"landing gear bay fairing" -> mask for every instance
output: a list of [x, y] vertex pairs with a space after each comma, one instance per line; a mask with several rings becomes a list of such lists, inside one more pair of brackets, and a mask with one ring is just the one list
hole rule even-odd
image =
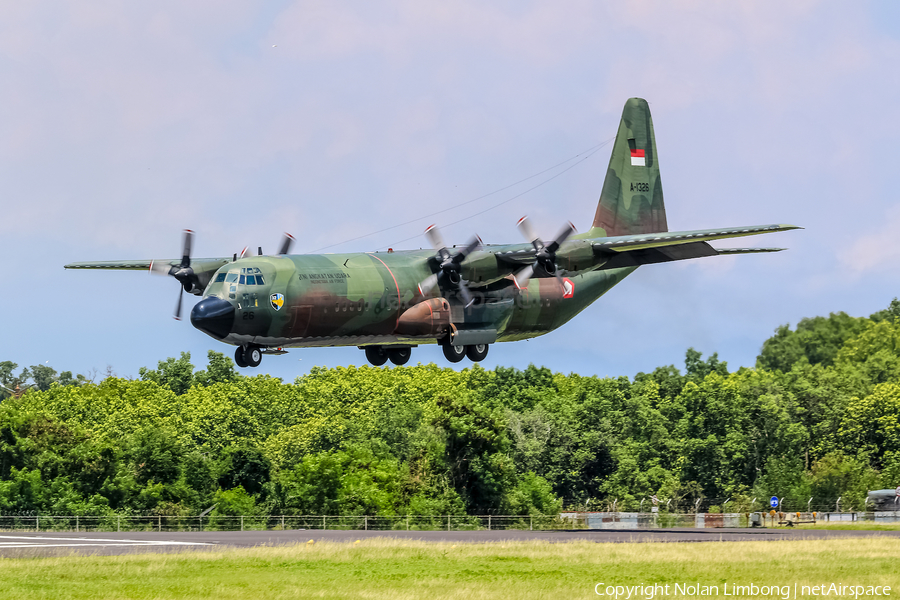
[[[505, 245], [485, 245], [476, 237], [463, 247], [448, 247], [434, 225], [425, 234], [435, 251], [421, 250], [334, 254], [289, 255], [292, 238], [286, 235], [278, 253], [197, 259], [191, 257], [192, 231], [185, 231], [182, 258], [178, 259], [71, 263], [65, 269], [145, 270], [174, 277], [186, 292], [203, 296], [190, 313], [192, 325], [218, 340], [236, 346], [235, 361], [240, 367], [258, 367], [264, 354], [284, 354], [284, 348], [358, 346], [372, 365], [405, 364], [416, 345], [439, 344], [448, 361], [455, 363], [467, 358], [478, 363], [486, 357], [491, 343], [522, 340], [546, 334], [569, 321], [641, 265], [721, 255], [775, 252], [781, 248], [712, 248], [710, 241], [797, 229], [791, 225], [765, 225], [676, 232], [668, 231], [652, 121], [646, 100], [633, 98], [626, 102], [591, 229], [581, 235], [568, 223], [552, 241], [540, 240], [525, 217], [517, 225], [528, 243]], [[175, 317], [181, 317], [181, 298], [179, 294]]]

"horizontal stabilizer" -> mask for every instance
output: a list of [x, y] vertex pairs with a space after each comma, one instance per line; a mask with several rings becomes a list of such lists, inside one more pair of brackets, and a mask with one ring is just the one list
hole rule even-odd
[[607, 238], [592, 238], [592, 244], [595, 251], [628, 252], [640, 249], [693, 243], [699, 241], [707, 242], [709, 241], [799, 229], [798, 226], [783, 224], [725, 228], [717, 229], [632, 235]]
[[787, 249], [785, 248], [720, 248], [715, 251], [720, 255], [745, 254], [780, 252]]

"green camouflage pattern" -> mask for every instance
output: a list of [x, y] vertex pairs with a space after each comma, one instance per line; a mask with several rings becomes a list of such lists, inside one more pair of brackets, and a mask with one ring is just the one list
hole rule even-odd
[[[616, 139], [590, 234], [591, 237], [627, 235], [631, 234], [668, 231], [657, 156], [655, 135], [648, 104], [645, 99], [631, 98], [625, 104]], [[632, 155], [642, 155], [643, 161], [632, 161]], [[632, 162], [644, 162], [637, 166]]]
[[[634, 98], [627, 101], [591, 230], [566, 240], [554, 255], [559, 277], [538, 270], [521, 290], [513, 274], [535, 261], [536, 249], [533, 244], [487, 245], [465, 257], [459, 272], [473, 300], [465, 303], [458, 287], [445, 281], [422, 294], [420, 284], [439, 270], [439, 261], [431, 250], [194, 259], [190, 264], [200, 284], [189, 291], [235, 309], [215, 333], [195, 322], [196, 326], [223, 342], [245, 348], [279, 349], [291, 347], [356, 346], [411, 347], [421, 344], [469, 345], [521, 340], [546, 334], [569, 321], [641, 265], [718, 255], [775, 251], [779, 248], [740, 248], [716, 250], [709, 241], [796, 229], [791, 225], [770, 225], [668, 233], [652, 122], [646, 100]], [[179, 258], [156, 261], [118, 261], [68, 264], [66, 269], [150, 269], [152, 263], [177, 267]]]

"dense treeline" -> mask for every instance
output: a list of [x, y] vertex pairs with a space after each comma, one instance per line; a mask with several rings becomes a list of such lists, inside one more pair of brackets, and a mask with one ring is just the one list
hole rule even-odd
[[229, 358], [210, 351], [208, 369], [196, 371], [188, 354], [161, 361], [156, 369], [142, 369], [138, 381], [108, 376], [97, 383], [35, 366], [16, 375], [17, 364], [0, 362], [0, 382], [7, 388], [32, 384], [19, 398], [7, 392], [0, 406], [0, 513], [193, 515], [215, 505], [214, 514], [552, 514], [562, 507], [637, 509], [653, 493], [674, 511], [728, 502], [727, 510], [748, 510], [752, 499], [784, 495], [787, 508], [832, 506], [838, 496], [844, 509], [862, 509], [867, 490], [898, 485], [900, 474], [900, 301], [885, 310], [865, 319], [839, 314], [802, 320], [795, 329], [781, 327], [764, 343], [756, 368], [729, 372], [724, 362], [688, 349], [683, 373], [672, 366], [617, 379], [564, 375], [536, 367], [487, 371], [477, 366], [458, 372], [429, 365], [415, 367], [315, 369], [289, 385], [267, 375], [239, 376]]

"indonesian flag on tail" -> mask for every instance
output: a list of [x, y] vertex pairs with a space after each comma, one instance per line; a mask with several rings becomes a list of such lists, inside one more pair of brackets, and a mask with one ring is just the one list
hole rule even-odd
[[645, 151], [642, 149], [631, 149], [631, 166], [645, 166]]

